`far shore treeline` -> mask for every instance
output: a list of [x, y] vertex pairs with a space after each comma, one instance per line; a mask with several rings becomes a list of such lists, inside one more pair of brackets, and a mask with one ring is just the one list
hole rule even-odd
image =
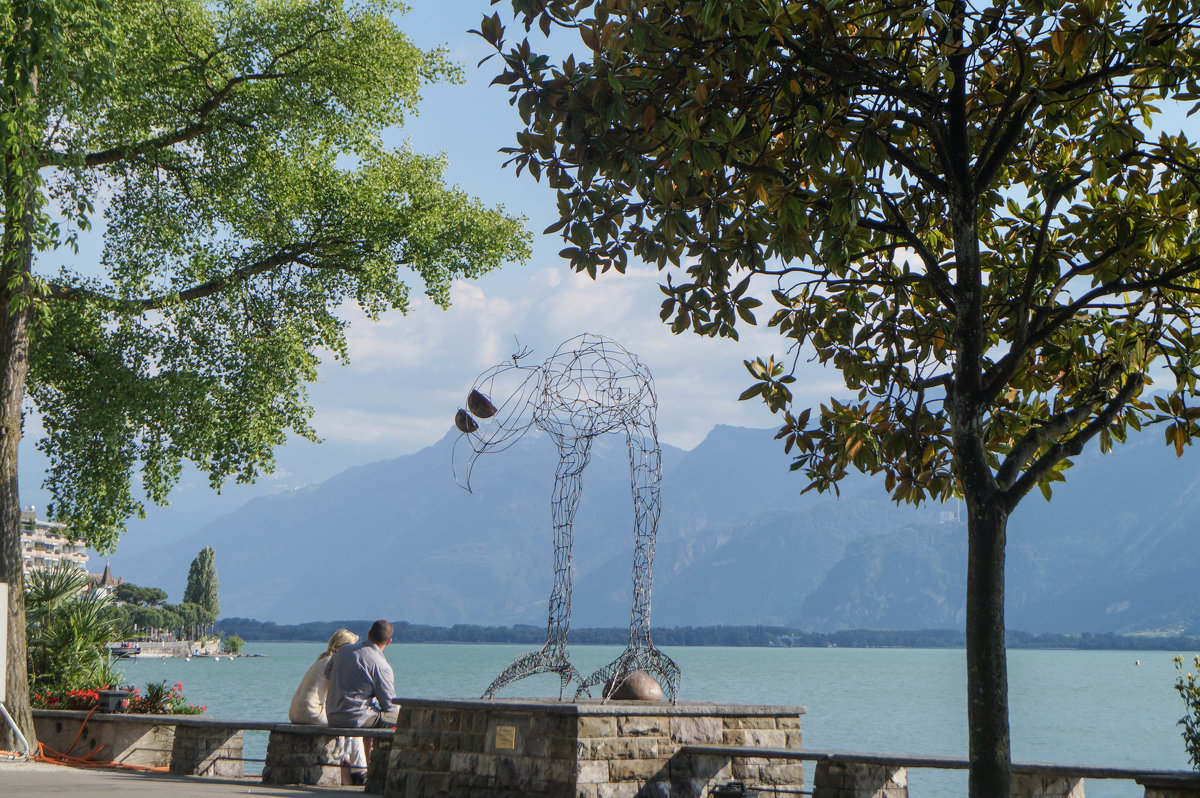
[[[882, 647], [913, 648], [960, 648], [964, 646], [964, 632], [957, 630], [846, 630], [831, 632], [806, 632], [779, 626], [724, 626], [660, 628], [653, 631], [655, 643], [671, 646], [768, 646], [873, 648]], [[1007, 647], [1017, 649], [1143, 650], [1200, 651], [1200, 637], [1175, 635], [1125, 635], [1109, 633], [1093, 634], [1032, 633], [1008, 630]], [[494, 643], [537, 644], [545, 641], [545, 627], [518, 624], [506, 627], [457, 624], [446, 628], [396, 621], [394, 639], [397, 643]], [[339, 627], [356, 630], [369, 628], [371, 620], [352, 620], [282, 624], [239, 618], [227, 618], [216, 622], [217, 631], [223, 635], [236, 635], [248, 642], [325, 642]], [[581, 628], [571, 630], [571, 642], [578, 645], [622, 645], [628, 642], [628, 628]]]

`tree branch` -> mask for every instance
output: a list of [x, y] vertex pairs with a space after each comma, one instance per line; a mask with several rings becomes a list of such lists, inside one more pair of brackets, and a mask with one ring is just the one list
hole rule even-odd
[[196, 285], [181, 291], [140, 298], [122, 298], [85, 288], [52, 283], [48, 284], [46, 298], [55, 301], [92, 303], [104, 309], [125, 313], [143, 313], [175, 306], [214, 295], [238, 284], [243, 283], [255, 276], [291, 263], [314, 267], [304, 256], [316, 248], [316, 244], [310, 243], [303, 246], [284, 249], [268, 257], [240, 267], [227, 274]]
[[1047, 474], [1062, 460], [1079, 455], [1087, 443], [1099, 433], [1112, 424], [1120, 411], [1144, 384], [1143, 374], [1132, 374], [1113, 398], [1109, 400], [1090, 422], [1062, 443], [1054, 444], [1025, 471], [1004, 493], [1009, 506], [1013, 507]]
[[[228, 98], [235, 88], [243, 83], [294, 78], [294, 73], [249, 73], [232, 78], [195, 111], [196, 121], [176, 129], [142, 141], [124, 144], [104, 150], [83, 155], [83, 164], [88, 167], [102, 166], [167, 148], [196, 138], [215, 129], [209, 118]], [[39, 168], [70, 165], [77, 160], [69, 154], [53, 149], [42, 151], [39, 156]], [[248, 125], [246, 121], [230, 118], [237, 124]]]
[[[1003, 163], [1005, 157], [1019, 138], [1033, 109], [1033, 102], [1027, 103], [1024, 108], [1014, 111], [1026, 73], [1026, 58], [1023, 48], [1019, 55], [1020, 68], [992, 130], [981, 151], [981, 157], [977, 164], [975, 184], [982, 187], [988, 186], [992, 178]], [[1001, 125], [1000, 121], [1008, 115], [1008, 123]]]

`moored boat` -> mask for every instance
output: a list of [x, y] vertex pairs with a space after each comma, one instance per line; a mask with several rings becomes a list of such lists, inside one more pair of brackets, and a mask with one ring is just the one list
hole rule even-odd
[[108, 646], [108, 650], [113, 657], [120, 659], [136, 657], [141, 654], [141, 646], [135, 643], [125, 642], [113, 643]]

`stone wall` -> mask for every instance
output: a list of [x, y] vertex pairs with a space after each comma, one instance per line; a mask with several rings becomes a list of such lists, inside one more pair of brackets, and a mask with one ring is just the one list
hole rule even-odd
[[34, 721], [37, 737], [40, 742], [57, 752], [82, 757], [92, 754], [92, 761], [166, 767], [170, 765], [175, 735], [174, 721], [171, 716], [134, 715], [94, 713], [88, 718], [88, 712], [64, 710], [34, 710]]
[[394, 798], [680, 798], [705, 798], [713, 786], [732, 780], [797, 789], [803, 784], [803, 767], [798, 761], [745, 758], [677, 756], [679, 747], [690, 744], [721, 744], [800, 748], [802, 707], [740, 706], [694, 703], [522, 700], [409, 700], [402, 706], [383, 793]]

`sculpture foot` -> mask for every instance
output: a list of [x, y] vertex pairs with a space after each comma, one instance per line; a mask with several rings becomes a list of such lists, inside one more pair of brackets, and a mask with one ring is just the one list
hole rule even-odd
[[567, 686], [572, 680], [582, 683], [582, 676], [568, 660], [564, 650], [556, 648], [545, 648], [528, 653], [516, 659], [495, 679], [482, 696], [487, 699], [493, 698], [496, 692], [512, 682], [540, 673], [557, 673], [560, 678], [560, 692], [559, 699], [562, 700]]
[[[680, 679], [680, 669], [674, 661], [651, 644], [632, 644], [613, 662], [599, 669], [585, 679], [581, 680], [575, 696], [577, 699], [586, 694], [590, 695], [590, 687], [598, 685], [608, 685], [612, 679], [614, 689], [619, 686], [622, 677], [636, 671], [642, 671], [653, 677], [659, 684], [663, 691], [664, 697], [672, 703], [676, 703]], [[610, 691], [605, 692], [604, 699], [608, 700]]]

